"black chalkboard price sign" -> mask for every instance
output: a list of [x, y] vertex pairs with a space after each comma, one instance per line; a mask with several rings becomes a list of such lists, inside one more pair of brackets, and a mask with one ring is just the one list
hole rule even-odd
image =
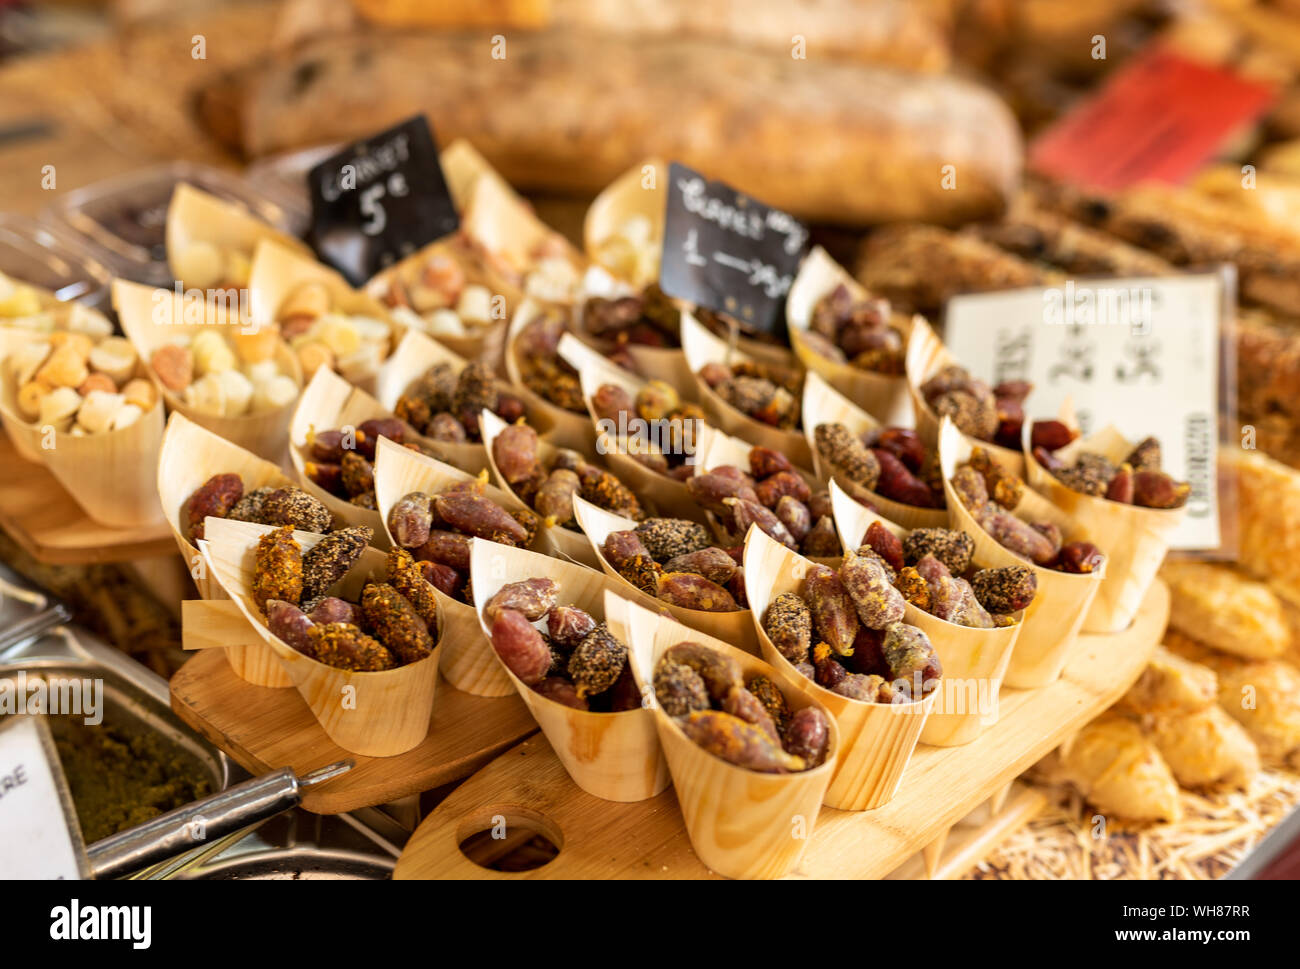
[[311, 169], [308, 179], [312, 208], [312, 222], [307, 241], [322, 260], [340, 271], [355, 286], [360, 286], [380, 270], [458, 228], [459, 219], [440, 166], [437, 146], [426, 118], [418, 116], [367, 139], [355, 143]]
[[670, 163], [659, 287], [668, 295], [732, 316], [752, 330], [778, 332], [783, 323], [785, 301], [808, 242], [808, 229], [790, 214], [771, 208], [719, 181], [709, 179], [677, 162]]

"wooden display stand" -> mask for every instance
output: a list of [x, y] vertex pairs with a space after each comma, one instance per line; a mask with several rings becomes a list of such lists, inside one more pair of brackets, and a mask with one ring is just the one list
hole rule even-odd
[[229, 666], [221, 649], [200, 651], [173, 676], [170, 684], [172, 709], [190, 726], [256, 776], [288, 766], [300, 774], [346, 758], [354, 760], [354, 768], [337, 779], [306, 792], [301, 807], [318, 814], [337, 814], [388, 802], [464, 778], [538, 728], [519, 697], [482, 698], [463, 693], [444, 681], [438, 685], [433, 717], [425, 740], [412, 750], [394, 757], [368, 757], [349, 753], [330, 740], [296, 690], [259, 687], [240, 679]]
[[[1149, 590], [1133, 626], [1120, 634], [1082, 636], [1060, 680], [1035, 690], [1002, 689], [999, 722], [967, 746], [917, 748], [893, 801], [873, 811], [847, 812], [823, 807], [805, 854], [793, 877], [882, 879], [922, 852], [926, 870], [937, 873], [953, 870], [944, 860], [945, 842], [953, 825], [992, 798], [992, 824], [1003, 815], [1001, 802], [1015, 778], [1117, 700], [1137, 678], [1165, 630], [1169, 609], [1169, 591], [1159, 580]], [[615, 804], [586, 794], [573, 784], [543, 737], [534, 737], [493, 761], [440, 804], [417, 829], [398, 862], [394, 878], [694, 878], [714, 876], [693, 854], [673, 790], [634, 804]], [[561, 850], [552, 862], [529, 872], [509, 874], [477, 867], [458, 848], [468, 835], [490, 828], [498, 816], [546, 834]], [[968, 858], [970, 844], [990, 846], [990, 841], [954, 837], [954, 847]], [[1008, 803], [1022, 812], [1029, 809], [1017, 798]]]
[[173, 554], [175, 546], [167, 525], [160, 515], [155, 527], [122, 529], [100, 524], [90, 518], [48, 470], [19, 456], [6, 435], [0, 433], [0, 526], [26, 551], [42, 563], [60, 565], [88, 564], [156, 558]]

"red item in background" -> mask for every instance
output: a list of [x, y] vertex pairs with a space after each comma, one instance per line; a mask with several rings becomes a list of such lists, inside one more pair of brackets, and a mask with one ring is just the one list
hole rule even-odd
[[1105, 191], [1122, 189], [1145, 180], [1180, 183], [1198, 171], [1233, 133], [1256, 119], [1272, 104], [1276, 91], [1273, 86], [1244, 78], [1231, 71], [1194, 61], [1161, 48], [1140, 54], [1115, 72], [1097, 94], [1087, 99], [1042, 133], [1030, 147], [1030, 167], [1041, 174]]

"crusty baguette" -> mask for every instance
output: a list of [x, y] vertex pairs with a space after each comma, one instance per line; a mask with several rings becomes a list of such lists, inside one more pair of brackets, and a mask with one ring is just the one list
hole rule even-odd
[[950, 62], [949, 42], [937, 12], [914, 0], [805, 0], [795, 5], [786, 0], [637, 0], [437, 0], [351, 0], [366, 20], [383, 25], [444, 29], [485, 25], [503, 30], [551, 28], [647, 36], [690, 37], [728, 42], [789, 53], [796, 35], [804, 38], [810, 57], [839, 57], [927, 72], [942, 72]]
[[1044, 275], [1036, 266], [967, 232], [956, 232], [933, 226], [908, 224], [885, 227], [873, 233], [862, 245], [855, 270], [856, 277], [871, 293], [890, 299], [896, 309], [908, 312], [936, 313], [941, 311], [949, 298], [960, 293], [986, 291], [1030, 286], [1042, 281]]
[[1239, 289], [1243, 300], [1265, 306], [1282, 313], [1300, 315], [1300, 235], [1292, 227], [1277, 224], [1249, 207], [1236, 205], [1183, 188], [1153, 184], [1140, 186], [1106, 198], [1057, 185], [1039, 187], [1037, 199], [1052, 209], [1080, 219], [1154, 253], [1176, 265], [1203, 266], [1221, 262], [1235, 262], [1239, 276]]
[[1020, 195], [1004, 219], [969, 227], [973, 234], [1026, 260], [1043, 262], [1072, 274], [1126, 276], [1158, 276], [1174, 273], [1174, 267], [1157, 255], [1129, 244], [1107, 233], [1086, 226], [1073, 219], [1038, 207], [1028, 195]]
[[[972, 83], [946, 76], [918, 76], [855, 64], [769, 54], [704, 42], [634, 39], [563, 32], [511, 34], [506, 40], [505, 59], [494, 60], [492, 40], [481, 32], [449, 34], [376, 32], [317, 39], [281, 58], [249, 65], [237, 82], [236, 146], [251, 157], [314, 143], [360, 137], [421, 111], [429, 116], [442, 142], [465, 136], [514, 184], [523, 188], [595, 192], [647, 156], [674, 158], [801, 216], [830, 222], [867, 223], [913, 219], [951, 224], [998, 213], [1017, 186], [1021, 161], [1019, 131], [1010, 113], [994, 95]], [[229, 131], [230, 88], [224, 85], [216, 96], [200, 98], [200, 110], [212, 129]], [[945, 165], [955, 166], [956, 188], [944, 188]]]

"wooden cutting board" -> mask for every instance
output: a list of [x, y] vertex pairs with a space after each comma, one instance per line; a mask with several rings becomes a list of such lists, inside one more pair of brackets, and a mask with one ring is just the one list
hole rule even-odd
[[[921, 851], [930, 871], [944, 871], [943, 849], [950, 827], [990, 799], [1000, 801], [1015, 778], [1119, 698], [1137, 678], [1165, 630], [1169, 612], [1169, 590], [1158, 580], [1148, 593], [1133, 625], [1125, 632], [1107, 636], [1081, 635], [1073, 658], [1057, 682], [1035, 690], [1001, 689], [999, 722], [970, 744], [958, 747], [918, 746], [894, 800], [877, 810], [855, 813], [823, 807], [805, 854], [793, 878], [884, 878]], [[716, 877], [693, 854], [672, 788], [652, 800], [620, 805], [593, 797], [574, 785], [542, 736], [537, 736], [505, 753], [453, 792], [424, 821], [407, 844], [394, 872], [394, 878], [562, 878], [571, 879]], [[494, 820], [546, 834], [561, 849], [553, 861], [532, 871], [509, 874], [481, 868], [464, 856], [457, 846], [469, 835], [492, 827]]]
[[429, 734], [419, 746], [399, 756], [379, 758], [354, 755], [332, 743], [294, 688], [259, 688], [237, 677], [219, 649], [201, 650], [174, 675], [170, 684], [172, 709], [187, 723], [255, 776], [288, 766], [300, 774], [351, 757], [356, 766], [341, 777], [306, 793], [301, 807], [318, 814], [337, 814], [388, 802], [464, 778], [539, 728], [518, 696], [483, 698], [464, 693], [442, 680], [438, 684]]

